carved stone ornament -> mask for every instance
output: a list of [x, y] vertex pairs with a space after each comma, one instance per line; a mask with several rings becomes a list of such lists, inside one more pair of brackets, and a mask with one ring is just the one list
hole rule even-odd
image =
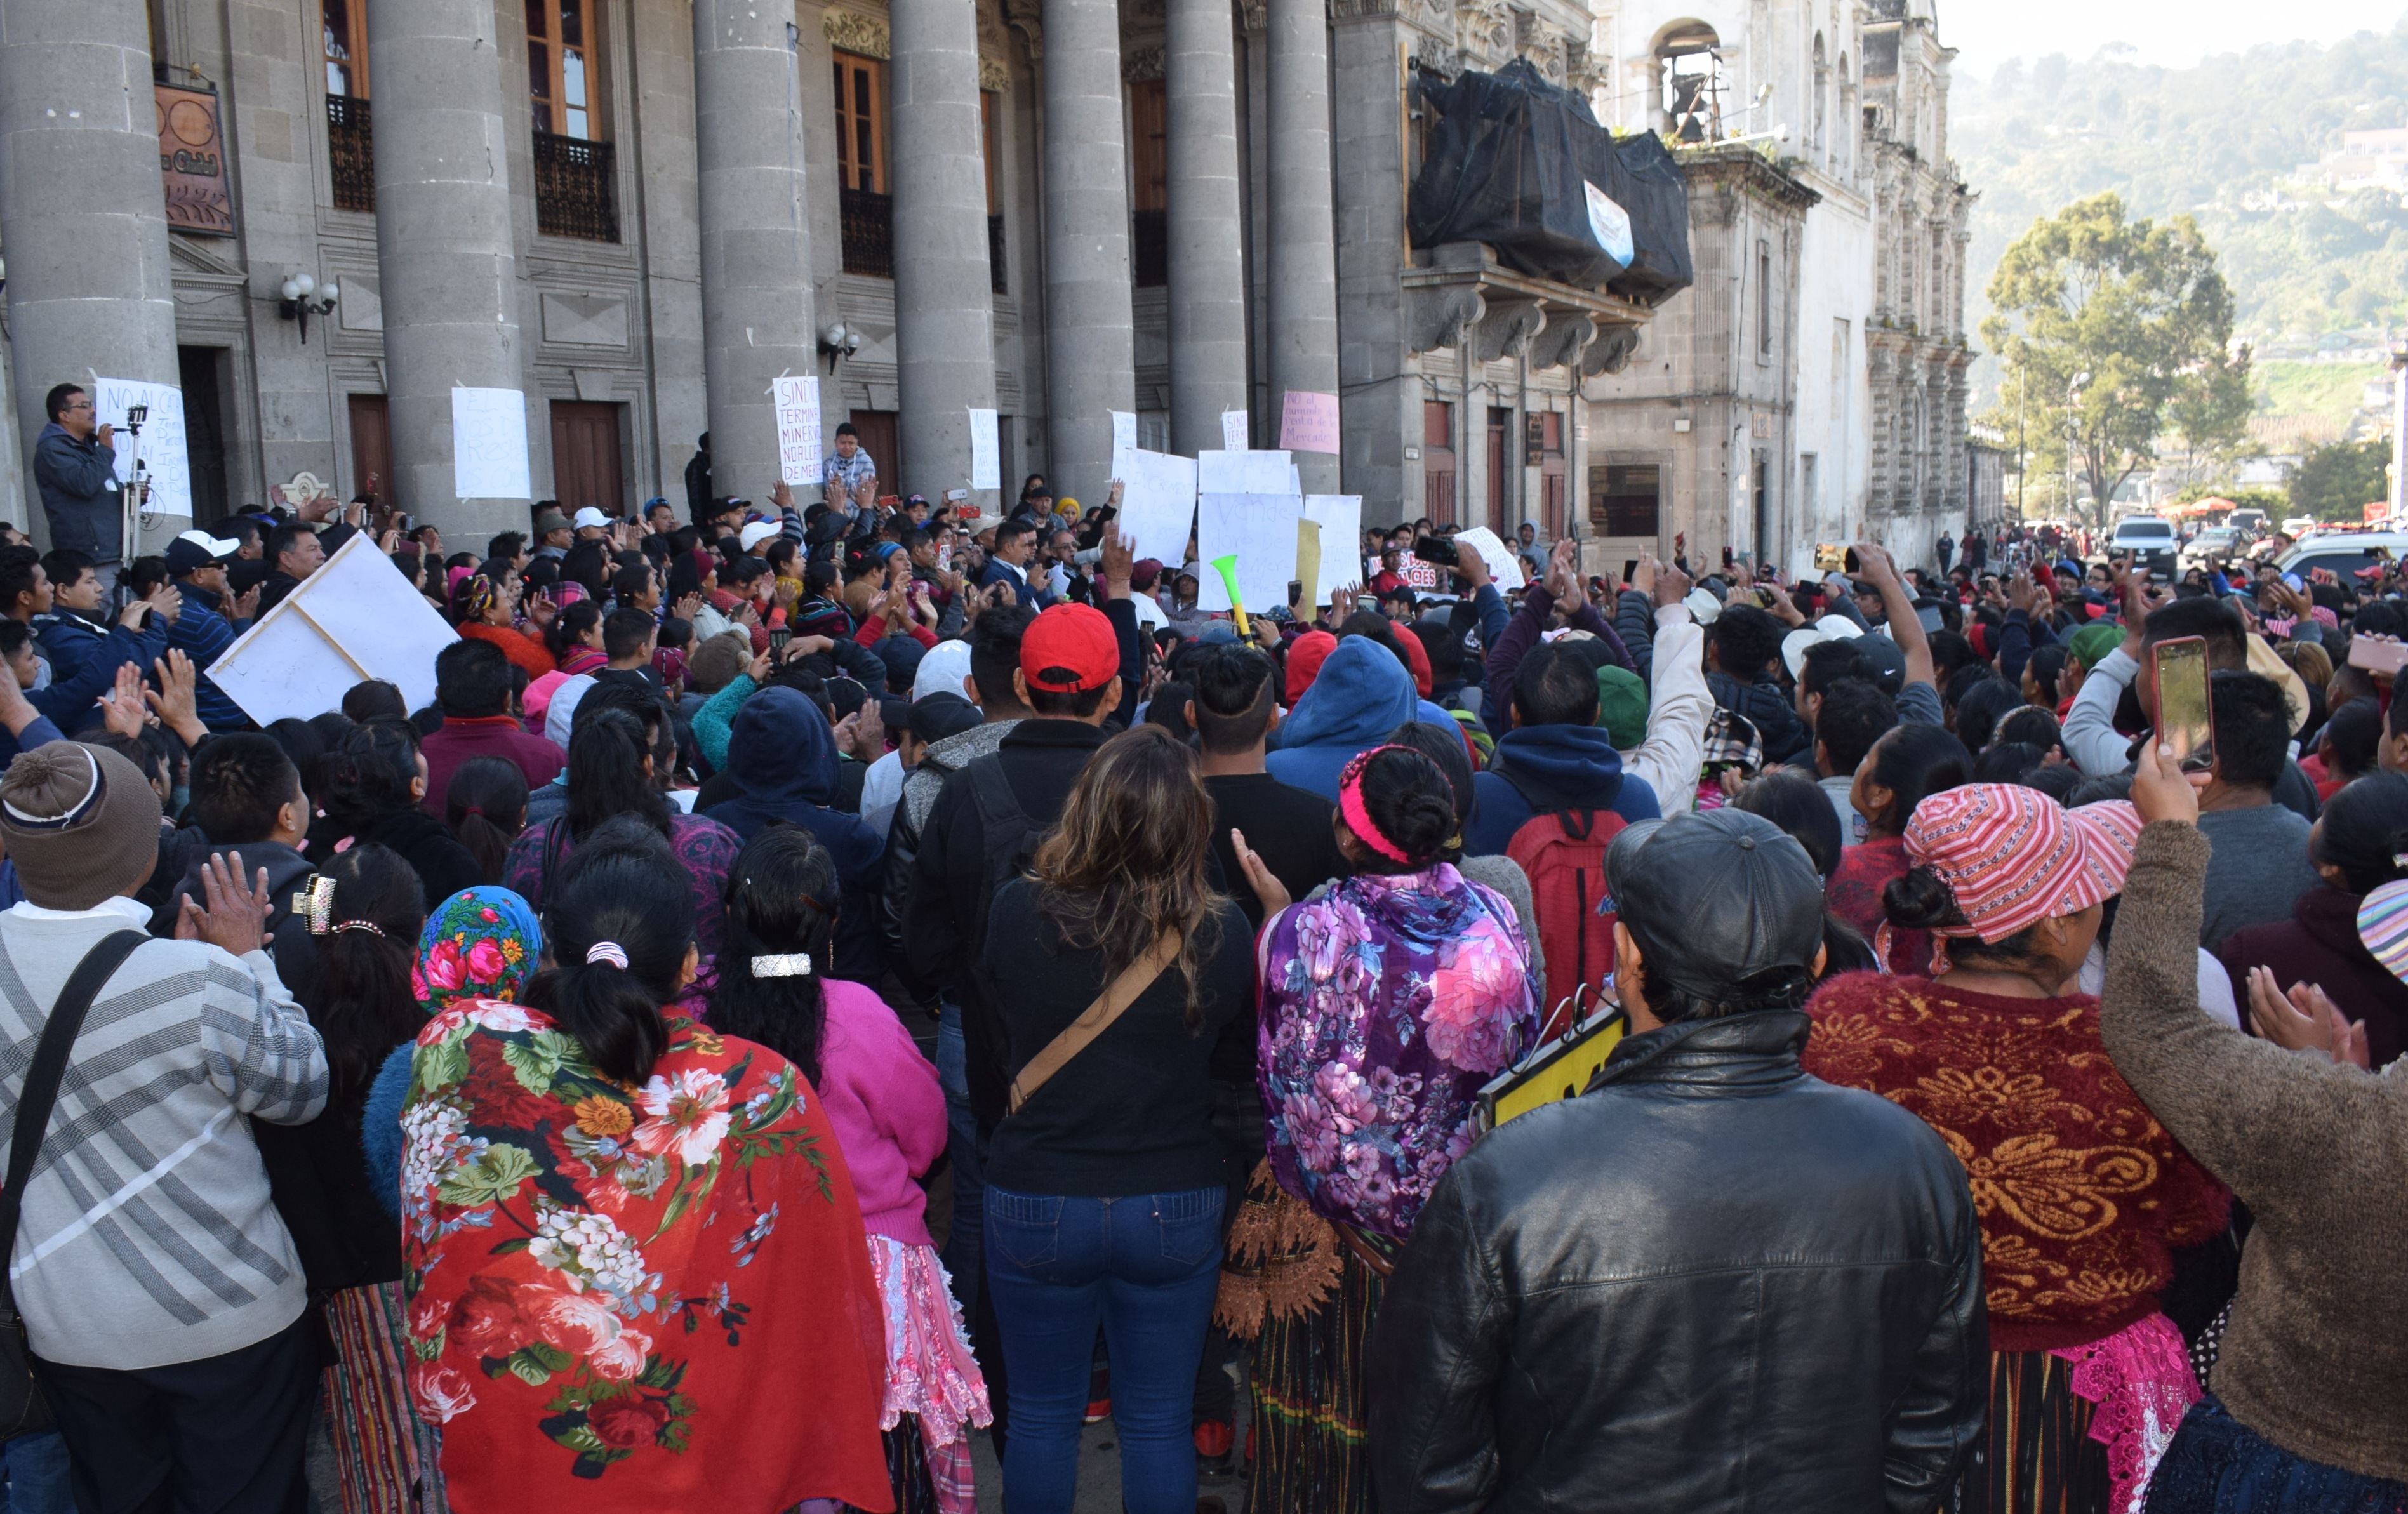
[[276, 501], [297, 510], [333, 492], [310, 472], [298, 472], [289, 483], [273, 486], [270, 491]]
[[1240, 0], [1245, 33], [1250, 36], [1261, 36], [1267, 31], [1267, 0]]
[[1639, 347], [1641, 334], [1640, 328], [1631, 326], [1615, 326], [1607, 329], [1589, 344], [1581, 360], [1580, 370], [1584, 377], [1617, 373], [1626, 368]]
[[1469, 330], [1481, 321], [1485, 311], [1484, 300], [1476, 289], [1457, 286], [1409, 290], [1407, 307], [1410, 348], [1415, 354], [1458, 346], [1466, 340]]
[[1546, 313], [1535, 301], [1491, 306], [1478, 325], [1473, 345], [1474, 360], [1484, 363], [1523, 354], [1548, 325]]
[[982, 53], [979, 59], [980, 88], [982, 92], [1007, 93], [1010, 86], [1010, 74], [1007, 64], [994, 57]]
[[884, 60], [891, 59], [891, 34], [887, 21], [857, 12], [831, 7], [824, 13], [824, 31], [830, 47], [837, 50]]
[[1465, 65], [1486, 69], [1499, 66], [1513, 56], [1514, 28], [1512, 14], [1502, 0], [1458, 0], [1455, 9], [1455, 34]]
[[1134, 83], [1163, 79], [1166, 73], [1166, 48], [1161, 43], [1125, 49], [1123, 57], [1124, 82]]
[[1584, 313], [1550, 321], [1542, 333], [1528, 345], [1528, 356], [1531, 369], [1541, 371], [1576, 364], [1589, 345], [1595, 341], [1598, 330], [1593, 319]]
[[1003, 0], [1003, 13], [1006, 23], [1022, 34], [1033, 63], [1041, 63], [1043, 55], [1043, 39], [1040, 7], [1037, 0]]

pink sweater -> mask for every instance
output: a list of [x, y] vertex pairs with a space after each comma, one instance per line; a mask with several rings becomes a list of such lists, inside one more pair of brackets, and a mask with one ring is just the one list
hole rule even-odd
[[850, 1169], [867, 1230], [912, 1245], [934, 1244], [924, 1222], [924, 1194], [915, 1180], [945, 1149], [948, 1131], [945, 1102], [935, 1068], [920, 1051], [893, 1010], [870, 989], [854, 981], [823, 979], [825, 1020], [818, 1090]]

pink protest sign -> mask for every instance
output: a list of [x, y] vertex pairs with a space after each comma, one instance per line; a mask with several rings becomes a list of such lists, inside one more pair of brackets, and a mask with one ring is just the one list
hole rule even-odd
[[1281, 449], [1335, 454], [1340, 451], [1339, 403], [1337, 394], [1289, 390], [1285, 393], [1280, 443]]

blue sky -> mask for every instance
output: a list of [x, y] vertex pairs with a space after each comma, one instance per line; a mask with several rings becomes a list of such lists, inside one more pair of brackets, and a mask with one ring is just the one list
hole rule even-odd
[[2272, 5], [2254, 0], [1937, 0], [1942, 40], [1958, 50], [1957, 68], [1982, 77], [2013, 56], [2029, 60], [2055, 50], [2085, 58], [2108, 42], [2123, 42], [2136, 50], [2138, 62], [2186, 67], [2206, 54], [2240, 50], [2258, 44], [2302, 38], [2327, 44], [2361, 30], [2389, 31], [2408, 10], [2400, 0], [2317, 0], [2302, 5]]

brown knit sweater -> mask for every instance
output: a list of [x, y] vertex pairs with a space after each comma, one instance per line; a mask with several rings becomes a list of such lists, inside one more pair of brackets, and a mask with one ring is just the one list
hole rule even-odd
[[2145, 827], [2120, 906], [2101, 1007], [2102, 1038], [2118, 1069], [2165, 1126], [2257, 1216], [2212, 1388], [2238, 1421], [2291, 1453], [2373, 1477], [2408, 1480], [2408, 1291], [2401, 1288], [2400, 1264], [2408, 1242], [2408, 1076], [2383, 1078], [2253, 1038], [2209, 1020], [2197, 1005], [2197, 941], [2210, 845], [2194, 826], [2159, 821]]

